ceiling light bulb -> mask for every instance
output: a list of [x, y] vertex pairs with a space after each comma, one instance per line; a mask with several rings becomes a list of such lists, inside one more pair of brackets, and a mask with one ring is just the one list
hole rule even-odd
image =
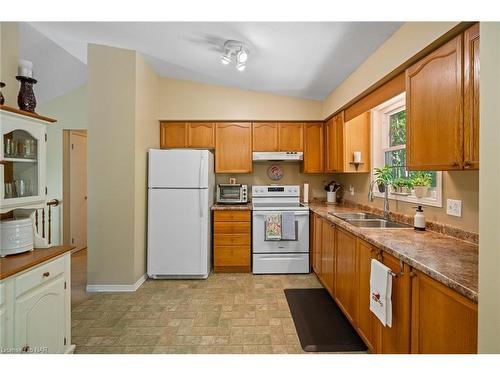
[[246, 64], [244, 62], [240, 62], [236, 64], [236, 67], [238, 71], [244, 71], [246, 67]]
[[248, 57], [248, 53], [242, 48], [238, 53], [237, 56], [237, 61], [241, 63], [245, 63], [247, 61]]
[[224, 65], [226, 65], [230, 63], [231, 61], [231, 56], [229, 52], [227, 52], [221, 56], [221, 63]]

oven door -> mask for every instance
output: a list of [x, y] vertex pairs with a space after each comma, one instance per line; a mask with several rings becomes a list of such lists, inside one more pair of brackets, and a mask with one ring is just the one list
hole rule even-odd
[[295, 232], [296, 230], [295, 240], [265, 240], [265, 231], [266, 219], [268, 215], [276, 213], [280, 211], [253, 211], [253, 226], [252, 233], [253, 253], [262, 253], [266, 254], [275, 253], [300, 253], [309, 252], [309, 210], [305, 211], [294, 211], [295, 217]]

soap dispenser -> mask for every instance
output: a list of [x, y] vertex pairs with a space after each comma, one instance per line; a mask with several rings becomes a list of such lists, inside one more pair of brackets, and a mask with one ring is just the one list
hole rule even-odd
[[416, 212], [416, 214], [414, 216], [414, 229], [420, 231], [425, 231], [426, 224], [425, 217], [424, 213], [423, 212], [422, 206], [418, 206]]

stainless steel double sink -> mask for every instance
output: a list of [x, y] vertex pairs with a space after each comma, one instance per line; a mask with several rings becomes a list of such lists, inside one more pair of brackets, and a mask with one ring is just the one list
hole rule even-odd
[[367, 213], [360, 212], [356, 213], [344, 213], [328, 212], [328, 214], [332, 215], [349, 223], [353, 225], [358, 227], [369, 228], [410, 228], [410, 226], [385, 219], [375, 215]]

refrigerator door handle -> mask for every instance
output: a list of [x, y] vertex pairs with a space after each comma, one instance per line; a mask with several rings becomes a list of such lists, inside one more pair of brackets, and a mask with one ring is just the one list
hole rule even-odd
[[203, 170], [205, 166], [205, 161], [206, 161], [203, 155], [201, 157], [199, 175], [199, 203], [200, 215], [201, 219], [203, 216], [203, 210], [202, 191], [201, 186]]

